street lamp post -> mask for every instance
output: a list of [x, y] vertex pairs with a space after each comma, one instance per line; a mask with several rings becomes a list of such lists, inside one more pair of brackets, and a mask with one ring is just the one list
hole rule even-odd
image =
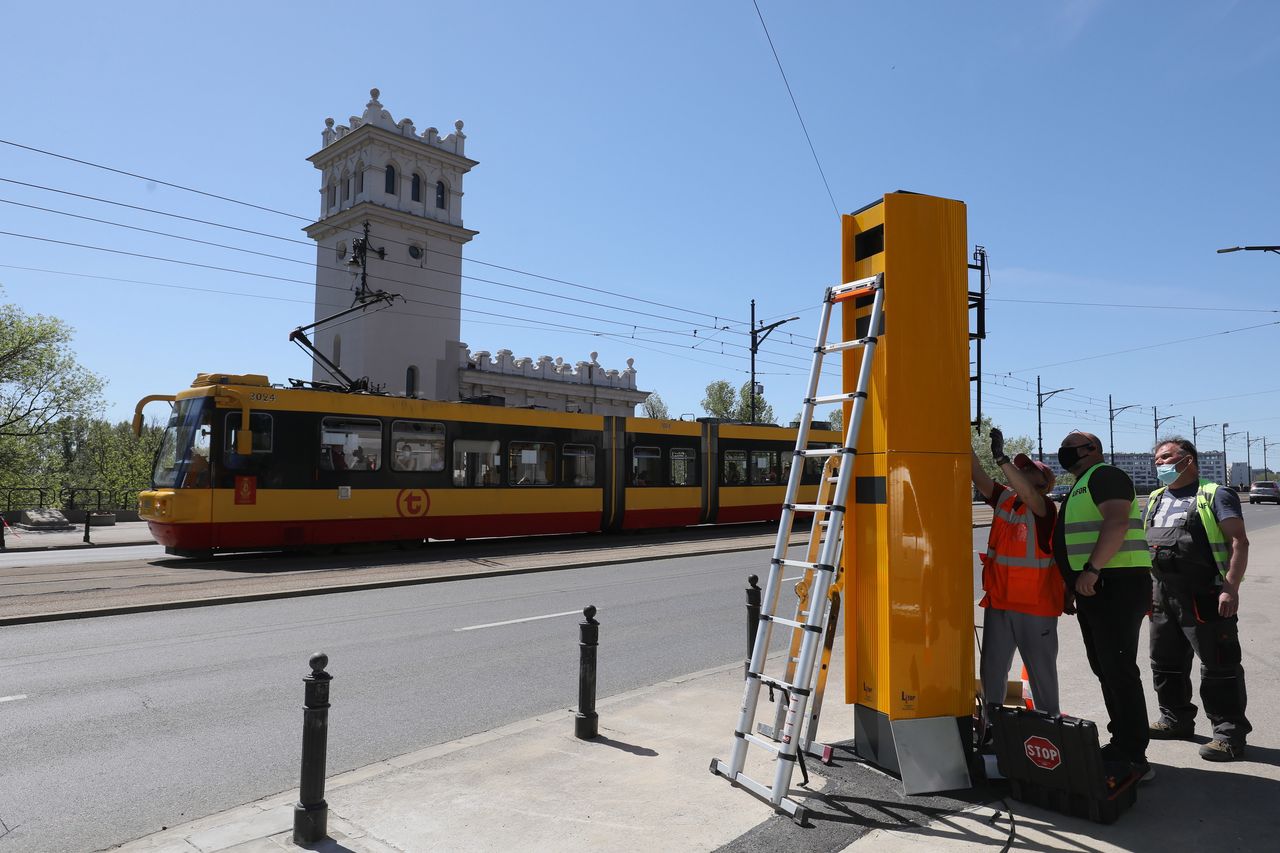
[[1246, 433], [1241, 431], [1230, 433], [1225, 432], [1228, 426], [1229, 428], [1229, 423], [1223, 423], [1223, 450], [1224, 478], [1226, 481], [1226, 485], [1230, 486], [1231, 482], [1230, 471], [1227, 460], [1226, 443], [1228, 438], [1238, 436]]
[[1176, 417], [1176, 415], [1172, 416], [1167, 416], [1162, 418], [1158, 416], [1158, 411], [1157, 407], [1153, 406], [1154, 437], [1153, 440], [1155, 443], [1159, 443], [1159, 428], [1161, 424]]
[[1073, 390], [1072, 388], [1062, 388], [1047, 392], [1041, 392], [1041, 378], [1038, 374], [1037, 379], [1037, 418], [1038, 440], [1038, 456], [1040, 463], [1044, 461], [1043, 449], [1042, 426], [1042, 409], [1045, 402], [1053, 396], [1066, 391]]
[[[1247, 463], [1248, 474], [1246, 486], [1252, 482], [1253, 478], [1253, 471], [1251, 463], [1251, 448], [1252, 444], [1262, 440], [1262, 436], [1257, 439], [1251, 438], [1249, 433], [1246, 431], [1246, 441]], [[1264, 465], [1265, 467], [1265, 458]]]
[[1267, 450], [1268, 446], [1267, 437], [1263, 436], [1262, 439], [1264, 466], [1264, 478], [1270, 478], [1270, 470], [1267, 461]]
[[1218, 248], [1217, 253], [1228, 253], [1240, 251], [1259, 251], [1270, 252], [1280, 254], [1280, 246], [1237, 246], [1219, 249]]
[[1114, 420], [1118, 414], [1130, 408], [1137, 408], [1138, 404], [1127, 405], [1119, 408], [1115, 408], [1112, 403], [1112, 396], [1108, 395], [1110, 431], [1109, 435], [1110, 459], [1111, 465], [1115, 464]]
[[751, 345], [750, 349], [751, 359], [750, 406], [750, 423], [754, 424], [756, 415], [757, 386], [756, 379], [756, 357], [759, 347], [773, 330], [788, 322], [798, 320], [800, 317], [793, 317], [770, 324], [757, 327], [755, 316], [755, 302], [754, 298], [751, 302]]

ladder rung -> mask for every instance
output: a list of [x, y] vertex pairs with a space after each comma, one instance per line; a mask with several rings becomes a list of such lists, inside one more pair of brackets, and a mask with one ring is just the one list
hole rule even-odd
[[789, 509], [798, 512], [816, 513], [819, 512], [838, 512], [843, 513], [847, 510], [844, 506], [832, 504], [784, 504], [784, 509]]
[[[769, 621], [797, 629], [815, 632], [820, 632], [823, 628], [818, 625], [810, 625], [806, 623], [775, 616], [761, 614], [760, 621]], [[793, 687], [782, 682], [774, 682], [775, 686], [782, 687], [789, 690], [796, 690]], [[770, 683], [770, 680], [761, 675], [761, 682]]]
[[833, 286], [828, 291], [829, 297], [832, 302], [840, 302], [873, 292], [881, 287], [881, 277], [877, 275], [862, 279]]
[[867, 392], [863, 391], [855, 391], [851, 392], [807, 398], [802, 402], [818, 405], [850, 401], [867, 397]]
[[794, 455], [804, 458], [818, 458], [834, 456], [843, 453], [856, 454], [856, 449], [851, 447], [834, 447], [830, 448], [824, 448], [796, 450]]
[[[811, 691], [806, 688], [800, 688], [786, 681], [766, 675], [758, 673], [748, 673], [756, 678], [764, 685], [769, 685], [778, 689], [799, 695], [809, 695]], [[787, 621], [779, 619], [776, 621]]]
[[776, 754], [781, 751], [781, 745], [773, 741], [763, 739], [749, 733], [744, 733], [742, 736], [747, 742], [770, 751]]
[[815, 348], [815, 352], [823, 354], [829, 354], [863, 347], [877, 342], [878, 338], [873, 336], [853, 340], [834, 343]]
[[834, 567], [827, 564], [786, 559], [780, 559], [774, 562], [784, 567], [799, 568], [817, 571], [834, 571]]

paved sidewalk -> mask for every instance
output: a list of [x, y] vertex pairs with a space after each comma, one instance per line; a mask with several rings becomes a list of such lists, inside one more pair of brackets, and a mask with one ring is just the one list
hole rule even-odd
[[146, 521], [122, 522], [107, 526], [94, 526], [90, 528], [91, 545], [84, 543], [84, 523], [78, 524], [73, 529], [52, 531], [40, 530], [25, 530], [10, 524], [5, 533], [5, 551], [0, 553], [45, 550], [63, 550], [124, 545], [155, 544]]

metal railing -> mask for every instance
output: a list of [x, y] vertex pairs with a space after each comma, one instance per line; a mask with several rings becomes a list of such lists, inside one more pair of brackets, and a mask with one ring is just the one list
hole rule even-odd
[[146, 486], [122, 489], [113, 489], [93, 487], [12, 487], [0, 489], [3, 494], [3, 512], [43, 508], [56, 508], [64, 510], [136, 510], [138, 493]]

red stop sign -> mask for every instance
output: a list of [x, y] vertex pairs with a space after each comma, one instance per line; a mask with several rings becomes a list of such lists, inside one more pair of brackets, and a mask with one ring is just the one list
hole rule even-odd
[[1024, 743], [1024, 749], [1027, 756], [1033, 764], [1043, 769], [1052, 770], [1058, 767], [1062, 761], [1060, 750], [1050, 741], [1046, 738], [1041, 736], [1031, 736]]

